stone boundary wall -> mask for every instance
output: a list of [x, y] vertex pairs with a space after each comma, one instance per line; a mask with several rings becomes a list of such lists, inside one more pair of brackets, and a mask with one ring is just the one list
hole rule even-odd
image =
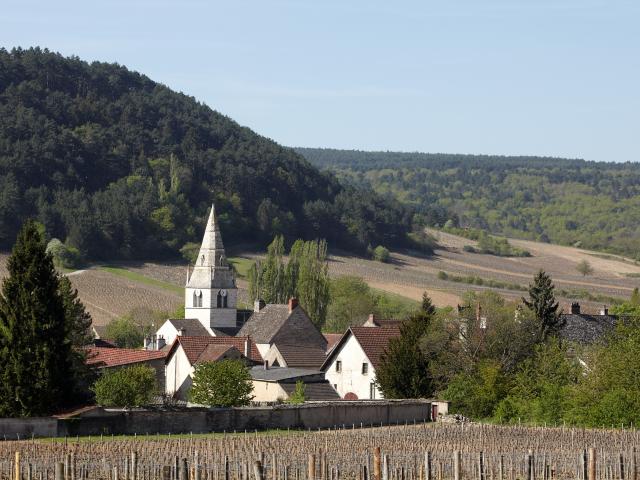
[[384, 425], [409, 422], [423, 422], [431, 420], [431, 400], [381, 400], [377, 401], [360, 401], [312, 402], [301, 405], [281, 405], [265, 407], [251, 407], [210, 409], [192, 408], [170, 411], [138, 410], [127, 411], [98, 409], [70, 418], [57, 418], [47, 417], [24, 419], [0, 418], [0, 439], [10, 439], [38, 437], [88, 436], [111, 435], [201, 433], [293, 428], [306, 429], [328, 428], [337, 426]]

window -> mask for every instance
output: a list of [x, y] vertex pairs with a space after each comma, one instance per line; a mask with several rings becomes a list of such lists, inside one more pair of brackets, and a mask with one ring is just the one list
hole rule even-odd
[[370, 399], [375, 399], [376, 397], [376, 389], [375, 384], [376, 383], [372, 382], [370, 384]]
[[198, 290], [195, 290], [193, 294], [193, 307], [202, 307], [202, 292]]
[[341, 369], [342, 365], [342, 362], [338, 360], [337, 362], [336, 360], [336, 372], [341, 372], [342, 368]]
[[363, 375], [367, 375], [368, 373], [368, 363], [363, 363], [362, 366], [362, 373]]

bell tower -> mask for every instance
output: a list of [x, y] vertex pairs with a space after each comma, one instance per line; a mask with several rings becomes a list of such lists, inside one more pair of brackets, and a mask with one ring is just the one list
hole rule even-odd
[[237, 307], [237, 289], [233, 270], [227, 261], [220, 231], [216, 219], [214, 206], [212, 205], [205, 230], [203, 240], [194, 267], [187, 272], [187, 280], [185, 288], [185, 318], [198, 319], [211, 334], [214, 328], [236, 327]]

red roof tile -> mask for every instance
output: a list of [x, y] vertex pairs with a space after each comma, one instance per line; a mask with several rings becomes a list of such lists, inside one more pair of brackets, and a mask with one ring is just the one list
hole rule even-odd
[[199, 356], [196, 362], [198, 364], [208, 362], [214, 362], [220, 359], [228, 352], [232, 350], [239, 353], [239, 352], [235, 346], [227, 344], [220, 345], [210, 344], [203, 351]]
[[151, 351], [136, 349], [129, 349], [106, 347], [87, 347], [87, 364], [101, 368], [105, 368], [145, 362], [147, 361], [165, 358], [167, 352], [163, 351]]
[[337, 343], [341, 338], [343, 334], [329, 333], [327, 334], [323, 334], [324, 336], [327, 341], [327, 352], [329, 352]]
[[382, 355], [386, 349], [390, 339], [396, 337], [400, 336], [399, 324], [394, 326], [368, 327], [352, 327], [351, 330], [374, 367], [377, 368], [379, 364]]
[[175, 341], [171, 348], [172, 352], [176, 346], [181, 344], [189, 361], [193, 366], [208, 345], [226, 345], [234, 347], [244, 354], [245, 348], [245, 341], [249, 339], [250, 347], [250, 359], [257, 362], [262, 362], [263, 360], [257, 348], [256, 344], [252, 341], [250, 337], [215, 337], [209, 336], [205, 337], [187, 336], [177, 336]]

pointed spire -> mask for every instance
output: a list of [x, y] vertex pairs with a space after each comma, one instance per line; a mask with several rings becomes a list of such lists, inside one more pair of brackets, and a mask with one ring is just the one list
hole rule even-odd
[[226, 266], [226, 258], [222, 238], [216, 217], [214, 204], [212, 205], [205, 230], [200, 250], [196, 262], [195, 267], [207, 267]]

